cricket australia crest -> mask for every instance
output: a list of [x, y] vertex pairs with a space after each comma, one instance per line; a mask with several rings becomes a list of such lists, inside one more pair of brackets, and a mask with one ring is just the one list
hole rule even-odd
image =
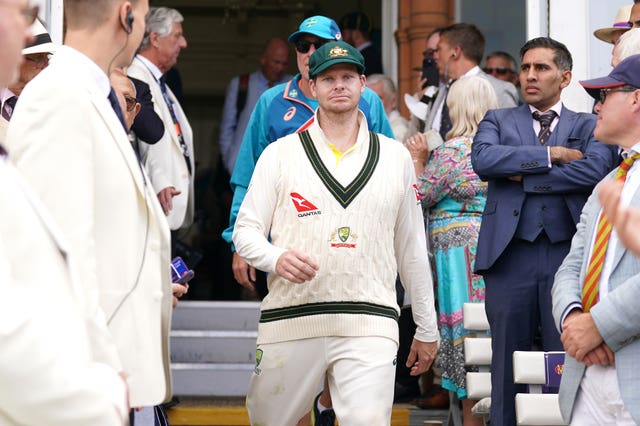
[[350, 227], [346, 226], [344, 227], [340, 227], [334, 230], [331, 234], [329, 240], [331, 247], [336, 248], [355, 248], [356, 246], [355, 242], [359, 236], [351, 231]]

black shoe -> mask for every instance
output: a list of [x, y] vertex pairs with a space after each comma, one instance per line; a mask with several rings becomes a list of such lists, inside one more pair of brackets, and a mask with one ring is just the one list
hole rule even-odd
[[336, 417], [333, 408], [324, 409], [321, 413], [318, 408], [317, 403], [322, 393], [319, 393], [314, 400], [313, 405], [313, 409], [311, 412], [311, 426], [334, 426]]

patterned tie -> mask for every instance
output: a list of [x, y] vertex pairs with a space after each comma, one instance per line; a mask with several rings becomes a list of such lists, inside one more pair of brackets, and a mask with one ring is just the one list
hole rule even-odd
[[10, 119], [13, 113], [17, 101], [17, 97], [16, 96], [12, 96], [7, 99], [2, 107], [1, 115], [5, 120], [10, 121]]
[[[612, 226], [606, 215], [602, 212], [597, 225], [596, 236], [583, 287], [582, 294], [582, 304], [583, 312], [589, 312], [592, 306], [596, 304], [598, 300], [599, 286], [600, 279]], [[627, 173], [637, 158], [640, 158], [640, 154], [636, 153], [623, 160], [618, 169], [615, 175], [615, 179], [624, 182], [626, 179]]]
[[537, 110], [532, 114], [534, 119], [539, 121], [541, 126], [537, 137], [539, 141], [544, 146], [548, 140], [551, 133], [551, 124], [558, 114], [552, 110], [541, 115]]
[[158, 82], [160, 86], [163, 96], [165, 102], [169, 110], [178, 138], [179, 143], [190, 175], [192, 175], [192, 171], [190, 158], [190, 154], [182, 133], [181, 126], [176, 116], [173, 103], [169, 95], [166, 85], [166, 76], [162, 76]]
[[452, 80], [449, 84], [445, 85], [444, 90], [445, 90], [444, 97], [443, 106], [441, 116], [441, 123], [439, 132], [443, 140], [447, 140], [446, 135], [452, 127], [452, 123], [450, 118], [449, 111], [447, 104], [447, 100], [449, 88], [453, 82]]

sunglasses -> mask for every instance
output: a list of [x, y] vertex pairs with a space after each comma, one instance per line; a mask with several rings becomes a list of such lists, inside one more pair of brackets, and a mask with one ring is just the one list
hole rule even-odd
[[429, 48], [422, 52], [423, 56], [423, 58], [428, 59], [432, 59], [434, 58], [434, 54], [439, 50], [437, 49], [431, 49]]
[[624, 92], [629, 93], [639, 89], [631, 86], [624, 86], [620, 88], [610, 88], [600, 89], [599, 98], [601, 104], [604, 104], [607, 97], [610, 93], [617, 92]]
[[136, 98], [129, 96], [125, 95], [124, 98], [125, 98], [126, 106], [126, 111], [129, 112], [133, 111], [137, 103], [137, 102]]
[[500, 67], [492, 68], [486, 67], [482, 69], [485, 73], [490, 74], [505, 75], [508, 73], [513, 73], [516, 72], [508, 68]]
[[298, 52], [304, 54], [304, 53], [308, 53], [312, 45], [314, 46], [316, 50], [318, 49], [329, 41], [330, 40], [320, 40], [313, 42], [306, 40], [302, 39], [298, 39], [295, 43], [295, 47]]

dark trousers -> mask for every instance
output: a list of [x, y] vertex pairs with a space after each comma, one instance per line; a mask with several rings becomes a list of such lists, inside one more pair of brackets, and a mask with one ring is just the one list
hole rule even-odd
[[410, 368], [406, 367], [406, 362], [409, 355], [410, 349], [416, 329], [416, 325], [413, 320], [411, 305], [401, 309], [401, 314], [398, 321], [399, 333], [399, 343], [396, 368], [396, 390], [403, 390], [408, 394], [414, 394], [413, 397], [418, 397], [420, 393], [419, 384], [419, 376], [410, 376]]
[[486, 287], [485, 306], [491, 330], [492, 340], [492, 348], [491, 379], [492, 383], [491, 422], [493, 426], [510, 426], [516, 424], [514, 394], [526, 391], [524, 385], [514, 385], [513, 380], [513, 370], [512, 355], [515, 350], [531, 351], [534, 339], [539, 332], [543, 351], [557, 351], [564, 350], [552, 314], [551, 290], [556, 272], [570, 248], [570, 240], [552, 244], [544, 232], [533, 242], [516, 239], [512, 240], [503, 253], [489, 270], [483, 274]]

